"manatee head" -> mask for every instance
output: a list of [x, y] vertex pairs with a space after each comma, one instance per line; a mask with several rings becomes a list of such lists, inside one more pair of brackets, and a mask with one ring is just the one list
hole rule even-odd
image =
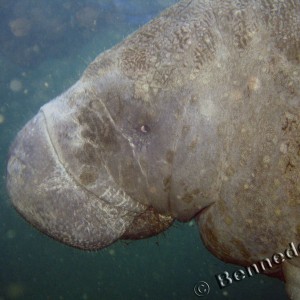
[[[13, 204], [22, 216], [41, 231], [69, 245], [84, 249], [100, 249], [119, 239], [138, 239], [157, 234], [168, 228], [174, 220], [187, 221], [196, 218], [203, 241], [208, 249], [222, 260], [246, 266], [284, 250], [291, 242], [300, 243], [300, 40], [299, 1], [227, 1], [183, 0], [118, 45], [97, 57], [88, 67], [79, 81], [67, 91], [42, 107], [38, 113], [19, 133], [10, 151], [7, 184]], [[277, 265], [268, 272], [278, 274], [283, 266]], [[292, 268], [300, 266], [296, 259], [291, 262]]]

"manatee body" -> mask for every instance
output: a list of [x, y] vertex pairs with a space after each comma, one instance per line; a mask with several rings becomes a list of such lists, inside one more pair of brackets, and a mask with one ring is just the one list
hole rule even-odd
[[[46, 234], [66, 244], [83, 249], [101, 249], [120, 239], [139, 239], [157, 234], [168, 228], [175, 219], [182, 221], [196, 219], [203, 241], [210, 251], [224, 261], [246, 266], [284, 251], [292, 242], [298, 245], [300, 239], [300, 0], [251, 0], [183, 0], [137, 31], [120, 44], [100, 55], [90, 64], [79, 81], [67, 91], [42, 107], [38, 113], [19, 133], [11, 148], [8, 169], [7, 185], [13, 205], [25, 219]], [[277, 276], [283, 268], [290, 298], [300, 299], [297, 292], [300, 282], [299, 259], [295, 257], [268, 271]]]

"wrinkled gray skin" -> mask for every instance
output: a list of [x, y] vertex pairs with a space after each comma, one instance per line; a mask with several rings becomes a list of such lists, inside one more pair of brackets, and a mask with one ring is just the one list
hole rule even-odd
[[[105, 247], [119, 239], [137, 239], [154, 235], [168, 228], [174, 220], [187, 221], [195, 217], [203, 240], [208, 249], [222, 260], [242, 265], [248, 265], [286, 249], [291, 241], [298, 245], [300, 239], [300, 0], [294, 0], [229, 0], [185, 0], [171, 8], [112, 49], [100, 55], [89, 66], [79, 81], [65, 93], [43, 106], [38, 113], [19, 133], [11, 149], [8, 170], [7, 186], [14, 206], [24, 218], [44, 233], [64, 243], [83, 249], [97, 249]], [[284, 264], [290, 297], [297, 300], [300, 264], [296, 258]], [[279, 275], [281, 265], [274, 272]]]

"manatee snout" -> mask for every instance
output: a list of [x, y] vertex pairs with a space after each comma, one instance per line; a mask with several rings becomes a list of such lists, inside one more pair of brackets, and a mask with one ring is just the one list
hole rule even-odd
[[[61, 163], [51, 141], [47, 128], [46, 120], [42, 110], [19, 132], [14, 143], [11, 148], [9, 161], [8, 163], [7, 186], [14, 206], [21, 215], [30, 223], [46, 234], [77, 247], [83, 248], [87, 247], [92, 248], [98, 248], [110, 243], [115, 238], [111, 235], [111, 231], [107, 236], [102, 230], [101, 221], [97, 216], [97, 213], [103, 215], [102, 208], [100, 203], [92, 208], [87, 206], [94, 202], [96, 197], [74, 183], [66, 169]], [[89, 209], [89, 213], [83, 212]]]
[[101, 248], [111, 243], [125, 232], [126, 224], [132, 221], [134, 214], [119, 213], [117, 209], [107, 203], [105, 199], [99, 200], [98, 196], [90, 192], [76, 182], [68, 172], [67, 167], [63, 165], [53, 144], [47, 128], [47, 122], [42, 108], [39, 113], [19, 132], [16, 139], [11, 148], [8, 165], [7, 186], [14, 206], [21, 215], [30, 223], [46, 234], [69, 245], [85, 249], [92, 249]]

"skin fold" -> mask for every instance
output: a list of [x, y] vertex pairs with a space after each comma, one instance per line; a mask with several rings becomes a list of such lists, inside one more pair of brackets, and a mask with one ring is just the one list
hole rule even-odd
[[[116, 46], [100, 55], [88, 66], [80, 80], [68, 90], [42, 107], [38, 113], [18, 134], [11, 148], [8, 166], [7, 186], [14, 207], [24, 218], [42, 232], [64, 243], [78, 248], [92, 250], [103, 248], [120, 239], [139, 239], [155, 235], [167, 229], [175, 219], [184, 222], [196, 218], [203, 242], [211, 252], [224, 261], [246, 266], [285, 250], [292, 241], [298, 246], [300, 239], [300, 1], [238, 0], [182, 0]], [[299, 281], [289, 278], [300, 278], [298, 264], [295, 260], [283, 264], [288, 293], [292, 299], [300, 299], [297, 293]], [[282, 272], [282, 264], [268, 272], [276, 276]]]

